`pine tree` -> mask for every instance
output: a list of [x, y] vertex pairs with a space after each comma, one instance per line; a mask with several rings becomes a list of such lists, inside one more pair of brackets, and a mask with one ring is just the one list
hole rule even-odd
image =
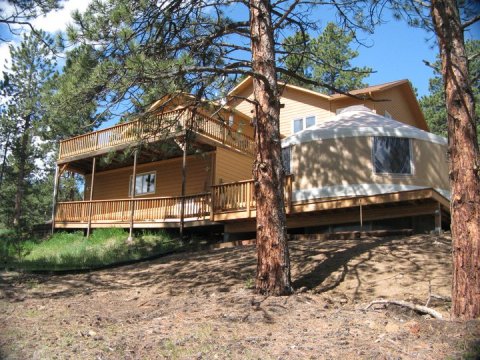
[[7, 223], [22, 231], [31, 226], [36, 217], [31, 215], [36, 212], [29, 204], [33, 189], [31, 185], [37, 183], [42, 179], [48, 177], [50, 171], [48, 158], [51, 153], [51, 142], [45, 140], [45, 135], [49, 130], [47, 125], [44, 121], [45, 110], [42, 100], [42, 87], [53, 74], [55, 63], [50, 51], [51, 40], [42, 33], [43, 41], [37, 35], [27, 34], [18, 46], [10, 46], [10, 50], [12, 59], [10, 68], [6, 71], [2, 85], [3, 95], [7, 100], [4, 106], [4, 121], [1, 130], [2, 134], [8, 141], [5, 145], [3, 168], [5, 177], [4, 182], [9, 182], [8, 186], [2, 187], [2, 209]]
[[[287, 55], [284, 61], [287, 69], [309, 79], [317, 83], [329, 85], [328, 87], [311, 85], [310, 87], [321, 92], [332, 93], [336, 90], [340, 90], [346, 92], [366, 86], [363, 81], [373, 70], [368, 67], [352, 67], [351, 62], [359, 55], [358, 51], [352, 49], [351, 45], [354, 39], [353, 33], [345, 31], [333, 23], [329, 22], [323, 31], [317, 38], [311, 39], [308, 34], [304, 35], [298, 32], [294, 35], [285, 39], [283, 47]], [[303, 82], [294, 78], [289, 79], [287, 75], [287, 81], [297, 84], [301, 84]]]

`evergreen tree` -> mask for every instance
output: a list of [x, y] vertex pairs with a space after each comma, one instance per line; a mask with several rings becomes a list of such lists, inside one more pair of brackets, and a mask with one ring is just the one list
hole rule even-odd
[[47, 219], [38, 216], [47, 212], [39, 209], [36, 205], [45, 206], [45, 201], [36, 199], [39, 194], [37, 186], [51, 174], [52, 143], [46, 139], [45, 135], [49, 133], [48, 124], [44, 121], [45, 109], [42, 102], [43, 97], [42, 88], [52, 75], [54, 70], [55, 62], [50, 52], [51, 39], [41, 33], [42, 41], [38, 36], [30, 34], [24, 35], [22, 42], [17, 46], [10, 46], [10, 50], [12, 59], [10, 68], [5, 72], [2, 87], [4, 100], [1, 133], [8, 141], [4, 143], [3, 173], [2, 196], [2, 215], [6, 224], [11, 225], [22, 231], [32, 226], [34, 222]]
[[[358, 51], [352, 49], [351, 45], [354, 39], [353, 33], [345, 31], [333, 23], [329, 22], [319, 37], [313, 39], [299, 32], [285, 40], [283, 45], [286, 55], [284, 62], [287, 69], [291, 71], [299, 74], [320, 84], [327, 84], [329, 87], [311, 85], [311, 88], [321, 92], [332, 93], [338, 90], [345, 92], [367, 86], [363, 81], [373, 70], [367, 67], [353, 67], [350, 62], [359, 55]], [[301, 85], [303, 81], [293, 78], [286, 81]]]

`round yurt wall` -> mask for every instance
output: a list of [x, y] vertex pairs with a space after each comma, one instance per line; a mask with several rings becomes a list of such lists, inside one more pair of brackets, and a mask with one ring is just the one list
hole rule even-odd
[[376, 114], [362, 106], [354, 106], [345, 110], [330, 120], [293, 135], [283, 140], [282, 147], [290, 151], [290, 172], [295, 175], [294, 190], [294, 200], [300, 201], [318, 198], [363, 195], [368, 195], [425, 188], [434, 188], [445, 196], [449, 196], [448, 171], [448, 164], [446, 156], [446, 139], [416, 128]]

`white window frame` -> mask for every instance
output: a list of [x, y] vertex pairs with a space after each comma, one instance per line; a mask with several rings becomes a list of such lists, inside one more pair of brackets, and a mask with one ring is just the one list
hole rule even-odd
[[[141, 173], [136, 174], [136, 180], [137, 178], [145, 176], [154, 174], [154, 178], [153, 191], [148, 192], [144, 192], [138, 193], [140, 192], [135, 191], [135, 196], [140, 195], [150, 195], [155, 194], [156, 190], [156, 182], [157, 176], [156, 171], [151, 171], [147, 172]], [[129, 176], [129, 181], [128, 196], [131, 197], [132, 195], [132, 175]], [[135, 182], [135, 186], [137, 185]]]
[[375, 165], [374, 141], [374, 137], [389, 137], [380, 135], [379, 136], [372, 136], [371, 139], [371, 161], [372, 171], [373, 175], [378, 176], [401, 177], [410, 177], [415, 175], [414, 159], [413, 158], [414, 154], [413, 150], [412, 139], [410, 138], [403, 138], [408, 140], [409, 145], [410, 161], [410, 173], [398, 173], [376, 172]]
[[[297, 117], [292, 120], [292, 126], [291, 124], [292, 134], [293, 134], [297, 133], [311, 127], [315, 126], [317, 122], [316, 119], [316, 115], [306, 115], [308, 116], [301, 117]], [[299, 121], [297, 120], [302, 120], [302, 130], [295, 132], [295, 121]], [[314, 124], [309, 126], [310, 127], [306, 127], [306, 119], [308, 118], [313, 118], [314, 120]]]

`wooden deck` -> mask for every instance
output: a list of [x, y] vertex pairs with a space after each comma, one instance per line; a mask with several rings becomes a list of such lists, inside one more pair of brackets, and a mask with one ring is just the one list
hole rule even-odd
[[[256, 215], [256, 205], [253, 188], [253, 180], [238, 182], [212, 186], [212, 192], [186, 196], [84, 201], [57, 203], [55, 222], [55, 228], [86, 228], [90, 223], [92, 227], [128, 227], [132, 220], [136, 228], [160, 227], [177, 227], [181, 218], [182, 201], [184, 209], [184, 220], [186, 227], [255, 219]], [[330, 221], [341, 221], [350, 222], [428, 214], [447, 214], [449, 210], [449, 201], [433, 189], [424, 189], [376, 195], [331, 199], [317, 199], [306, 202], [292, 202], [292, 187], [293, 177], [288, 176], [285, 183], [285, 205], [290, 224], [304, 224], [310, 226], [326, 224]], [[302, 216], [308, 217], [308, 221], [302, 220]]]
[[58, 162], [62, 163], [83, 157], [96, 155], [131, 145], [143, 141], [150, 142], [180, 134], [188, 129], [214, 143], [252, 155], [254, 151], [254, 139], [242, 133], [232, 131], [230, 127], [222, 121], [188, 109], [182, 109], [168, 112], [157, 113], [147, 118], [117, 125], [61, 141], [60, 144]]

